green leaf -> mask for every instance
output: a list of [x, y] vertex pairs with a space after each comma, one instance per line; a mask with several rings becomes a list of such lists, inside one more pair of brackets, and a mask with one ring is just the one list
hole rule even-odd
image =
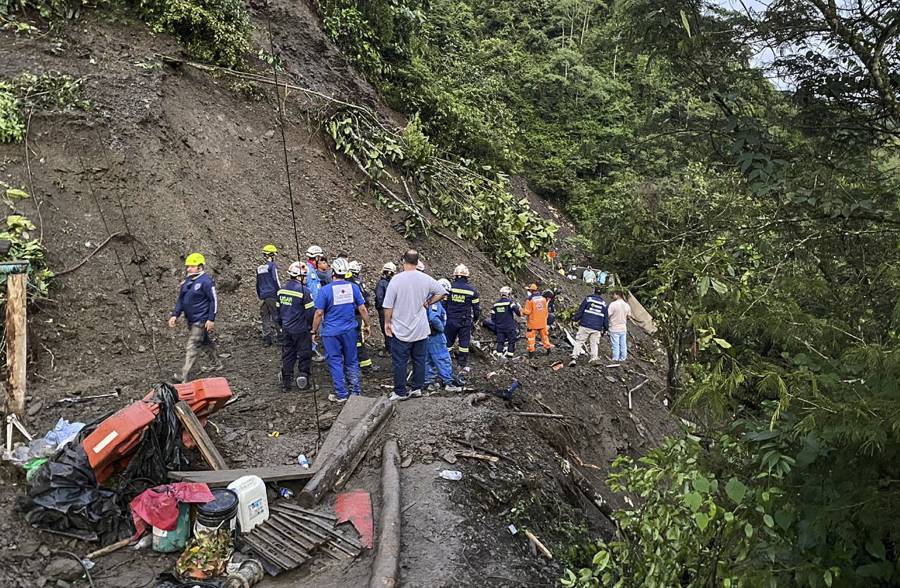
[[870, 537], [870, 538], [865, 545], [867, 552], [877, 559], [882, 560], [886, 559], [886, 551], [883, 542], [876, 537]]
[[702, 512], [697, 512], [694, 514], [694, 518], [701, 530], [705, 530], [707, 528], [709, 521], [709, 517], [706, 513]]
[[702, 499], [701, 495], [697, 492], [691, 492], [684, 496], [684, 501], [687, 506], [693, 511], [697, 511], [702, 503]]
[[701, 494], [705, 494], [709, 492], [710, 484], [706, 478], [702, 476], [698, 476], [692, 481], [692, 485], [695, 490]]
[[737, 504], [739, 504], [743, 501], [748, 489], [741, 481], [734, 477], [733, 477], [726, 483], [725, 490], [727, 495], [731, 500]]
[[713, 338], [717, 345], [723, 349], [730, 349], [732, 346], [727, 340], [720, 338]]
[[823, 579], [827, 587], [828, 587], [832, 586], [833, 579], [833, 575], [831, 571], [830, 570], [826, 570], [823, 575]]
[[775, 522], [772, 516], [768, 514], [764, 514], [763, 519], [764, 523], [769, 527], [774, 527]]
[[12, 188], [8, 188], [6, 191], [6, 196], [11, 199], [25, 199], [29, 197], [28, 193], [20, 189]]
[[749, 538], [753, 536], [754, 531], [753, 526], [749, 523], [745, 523], [744, 528], [745, 535]]
[[683, 26], [689, 38], [692, 36], [689, 21], [687, 16], [684, 10], [680, 10], [680, 15]]

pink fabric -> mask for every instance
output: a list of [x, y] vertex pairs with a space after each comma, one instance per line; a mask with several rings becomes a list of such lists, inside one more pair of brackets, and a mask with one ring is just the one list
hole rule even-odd
[[182, 482], [159, 486], [145, 491], [131, 501], [130, 507], [136, 531], [134, 538], [141, 537], [150, 525], [161, 529], [169, 531], [176, 529], [179, 512], [179, 503], [206, 503], [212, 501], [214, 497], [206, 483], [186, 483]]

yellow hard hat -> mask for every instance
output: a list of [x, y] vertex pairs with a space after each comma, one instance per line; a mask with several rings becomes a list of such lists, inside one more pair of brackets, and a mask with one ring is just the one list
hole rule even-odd
[[262, 248], [262, 252], [267, 255], [273, 255], [277, 254], [277, 249], [275, 245], [271, 244], [267, 244]]
[[204, 256], [200, 253], [195, 252], [188, 255], [185, 259], [185, 266], [198, 266], [205, 265], [205, 260]]

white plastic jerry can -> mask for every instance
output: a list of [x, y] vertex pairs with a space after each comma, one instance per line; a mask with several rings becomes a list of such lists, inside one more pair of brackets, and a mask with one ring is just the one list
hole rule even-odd
[[260, 477], [253, 475], [241, 477], [229, 484], [228, 488], [237, 494], [239, 501], [237, 516], [240, 527], [241, 533], [248, 533], [256, 526], [266, 521], [269, 517], [269, 510], [265, 484]]

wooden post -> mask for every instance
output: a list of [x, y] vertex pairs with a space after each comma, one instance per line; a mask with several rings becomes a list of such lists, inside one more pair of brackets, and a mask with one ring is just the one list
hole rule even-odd
[[399, 559], [401, 547], [401, 535], [400, 484], [399, 467], [400, 461], [398, 445], [396, 439], [389, 439], [384, 445], [382, 452], [382, 472], [381, 512], [379, 522], [380, 533], [375, 559], [373, 563], [369, 584], [369, 588], [393, 588], [399, 585]]
[[205, 430], [188, 403], [185, 401], [179, 401], [175, 406], [175, 412], [177, 417], [196, 443], [201, 454], [210, 466], [215, 470], [227, 470], [227, 465], [224, 459], [209, 437]]
[[26, 295], [27, 273], [14, 273], [7, 276], [7, 305], [5, 334], [7, 346], [7, 361], [9, 381], [9, 390], [7, 400], [7, 413], [24, 414], [25, 410], [26, 382]]

